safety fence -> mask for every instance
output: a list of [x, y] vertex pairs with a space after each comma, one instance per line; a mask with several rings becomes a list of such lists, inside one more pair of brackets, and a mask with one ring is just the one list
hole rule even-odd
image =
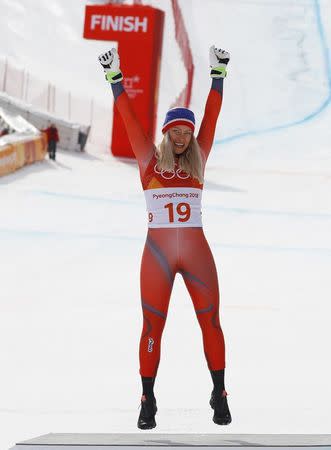
[[52, 121], [58, 127], [60, 139], [59, 146], [64, 149], [77, 150], [82, 150], [88, 136], [91, 143], [104, 147], [105, 136], [108, 131], [110, 110], [96, 104], [93, 98], [84, 98], [74, 94], [69, 90], [62, 89], [49, 82], [42, 80], [31, 74], [26, 70], [18, 67], [8, 59], [0, 59], [0, 106], [10, 111], [14, 111], [21, 115], [39, 129], [44, 128]]
[[183, 60], [187, 73], [187, 81], [183, 89], [171, 107], [182, 106], [189, 107], [191, 99], [194, 69], [193, 59], [189, 41], [188, 35], [183, 18], [181, 10], [179, 5], [178, 0], [171, 0], [175, 25], [175, 37], [180, 49]]
[[1, 145], [0, 143], [0, 176], [8, 174], [28, 164], [43, 160], [47, 151], [47, 138], [45, 133], [42, 133], [38, 136], [26, 136], [16, 137], [13, 143], [8, 142]]
[[14, 118], [15, 115], [24, 119], [31, 124], [38, 130], [42, 130], [48, 127], [52, 123], [57, 127], [60, 137], [59, 146], [65, 150], [69, 150], [80, 151], [84, 149], [89, 131], [90, 127], [88, 126], [70, 122], [66, 120], [60, 119], [37, 109], [30, 104], [25, 103], [7, 95], [7, 94], [0, 92], [0, 109], [2, 108]]

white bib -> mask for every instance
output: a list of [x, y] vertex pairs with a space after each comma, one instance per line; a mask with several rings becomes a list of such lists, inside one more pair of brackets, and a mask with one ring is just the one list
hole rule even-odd
[[198, 188], [182, 187], [167, 188], [149, 189], [144, 191], [147, 206], [148, 216], [148, 228], [166, 228], [189, 227], [202, 227], [201, 212], [201, 206], [202, 190]]

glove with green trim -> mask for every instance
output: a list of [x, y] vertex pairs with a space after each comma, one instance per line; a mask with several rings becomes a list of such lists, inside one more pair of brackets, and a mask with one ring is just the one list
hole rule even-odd
[[225, 78], [227, 74], [226, 68], [228, 63], [230, 59], [230, 55], [227, 51], [220, 49], [215, 48], [214, 44], [211, 48], [210, 46], [209, 57], [211, 70], [210, 74], [212, 78]]
[[120, 69], [120, 59], [117, 51], [114, 47], [111, 50], [104, 53], [99, 56], [98, 59], [104, 70], [106, 80], [111, 83], [115, 83], [119, 82], [123, 79], [123, 75]]

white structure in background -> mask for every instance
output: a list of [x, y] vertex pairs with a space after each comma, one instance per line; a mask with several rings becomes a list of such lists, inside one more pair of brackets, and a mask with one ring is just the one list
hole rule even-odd
[[[63, 149], [67, 150], [82, 151], [84, 148], [88, 135], [90, 129], [90, 125], [83, 125], [64, 120], [56, 117], [48, 113], [40, 111], [33, 106], [10, 96], [4, 93], [0, 93], [0, 105], [6, 113], [6, 117], [11, 118], [12, 124], [15, 116], [15, 123], [18, 127], [19, 122], [23, 127], [23, 120], [25, 124], [33, 125], [33, 129], [37, 131], [48, 127], [50, 122], [54, 123], [58, 129], [60, 141], [59, 142], [59, 146]], [[7, 120], [6, 121], [11, 128], [15, 129]]]
[[9, 128], [15, 132], [22, 134], [31, 134], [36, 135], [41, 134], [39, 130], [20, 115], [12, 113], [1, 108], [0, 109], [0, 117], [5, 123]]
[[41, 135], [40, 131], [20, 115], [13, 113], [7, 111], [0, 107], [0, 121], [1, 129], [8, 128], [8, 134], [0, 136], [0, 147], [8, 145], [6, 144], [16, 143], [20, 141], [25, 141], [30, 137], [34, 138], [36, 136]]

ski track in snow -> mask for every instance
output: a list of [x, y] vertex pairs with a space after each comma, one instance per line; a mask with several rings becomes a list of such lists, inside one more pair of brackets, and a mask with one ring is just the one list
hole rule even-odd
[[325, 76], [328, 86], [328, 92], [325, 98], [317, 109], [311, 112], [304, 117], [303, 118], [286, 123], [272, 126], [268, 128], [256, 129], [247, 131], [215, 141], [215, 146], [228, 143], [238, 139], [240, 139], [251, 136], [256, 136], [280, 131], [306, 123], [320, 115], [325, 109], [329, 107], [331, 100], [331, 60], [330, 51], [324, 29], [323, 21], [321, 15], [320, 4], [319, 0], [312, 0], [312, 4], [314, 9], [316, 24], [323, 54], [323, 61]]

